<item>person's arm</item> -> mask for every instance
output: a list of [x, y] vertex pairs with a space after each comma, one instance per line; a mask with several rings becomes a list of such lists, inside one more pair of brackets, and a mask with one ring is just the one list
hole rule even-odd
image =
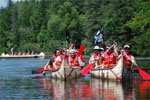
[[131, 56], [131, 60], [133, 65], [137, 66], [136, 61], [134, 57], [135, 56]]
[[104, 54], [102, 54], [99, 59], [97, 63], [96, 62], [97, 66], [99, 64], [103, 64], [100, 62], [102, 62], [104, 58]]
[[74, 45], [75, 44], [71, 44], [69, 48], [69, 49], [73, 49]]
[[91, 64], [93, 59], [94, 59], [93, 55], [92, 55], [89, 60], [89, 64]]
[[118, 57], [119, 53], [118, 55], [118, 49], [116, 41], [114, 44], [114, 56], [117, 57]]
[[46, 70], [48, 65], [49, 65], [49, 60], [45, 66], [44, 65], [44, 70]]
[[79, 58], [78, 56], [78, 61], [80, 66], [84, 66], [85, 65], [85, 61], [83, 57], [84, 56], [80, 56]]
[[54, 68], [57, 68], [56, 63], [59, 61], [61, 61], [60, 56], [58, 56], [53, 63]]

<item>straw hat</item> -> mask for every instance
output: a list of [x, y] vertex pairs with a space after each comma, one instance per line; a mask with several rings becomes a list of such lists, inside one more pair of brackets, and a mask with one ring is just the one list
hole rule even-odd
[[130, 48], [130, 46], [128, 45], [124, 45], [124, 48]]
[[96, 46], [92, 49], [96, 50], [100, 50], [100, 47], [98, 46]]
[[104, 49], [102, 48], [99, 49], [102, 51], [104, 51]]

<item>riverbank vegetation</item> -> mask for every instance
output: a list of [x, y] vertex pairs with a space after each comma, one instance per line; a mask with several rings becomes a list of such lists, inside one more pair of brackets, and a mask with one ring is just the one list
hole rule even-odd
[[100, 27], [104, 27], [104, 40], [105, 44], [114, 42], [115, 40], [121, 48], [124, 44], [128, 44], [132, 46], [131, 50], [134, 55], [141, 56], [150, 56], [150, 8], [150, 4], [149, 0], [26, 0], [14, 3], [10, 0], [9, 1], [8, 7], [0, 9], [0, 52], [10, 52], [10, 49], [13, 48], [17, 51], [24, 51], [33, 50], [36, 52], [44, 51], [47, 52], [51, 52], [55, 48], [62, 48], [67, 46], [65, 38], [68, 31], [70, 37], [70, 43], [76, 44], [77, 49], [82, 42], [86, 48], [84, 53], [88, 55], [92, 52], [93, 45], [92, 41], [94, 36]]

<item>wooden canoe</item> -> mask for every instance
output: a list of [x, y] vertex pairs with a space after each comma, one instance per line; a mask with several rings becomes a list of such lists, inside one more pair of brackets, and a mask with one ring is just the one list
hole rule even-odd
[[4, 52], [0, 57], [0, 59], [14, 59], [27, 58], [44, 58], [45, 56], [45, 55], [42, 51], [40, 54], [28, 55], [10, 55], [6, 54], [5, 56]]
[[67, 61], [65, 60], [67, 59], [63, 59], [61, 66], [60, 65], [59, 69], [49, 72], [51, 73], [51, 77], [54, 78], [63, 80], [67, 80], [79, 78], [82, 76], [80, 72], [81, 68], [79, 67], [70, 67]]
[[98, 66], [92, 69], [91, 72], [92, 76], [96, 78], [107, 79], [118, 80], [127, 79], [131, 78], [131, 71], [127, 69], [125, 64], [124, 61], [123, 56], [121, 55], [117, 63], [114, 67], [110, 68], [106, 68], [98, 67]]

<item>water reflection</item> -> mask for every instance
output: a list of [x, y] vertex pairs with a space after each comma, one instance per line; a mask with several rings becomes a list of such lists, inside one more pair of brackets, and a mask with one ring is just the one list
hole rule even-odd
[[45, 94], [45, 98], [47, 98], [51, 97], [51, 99], [56, 100], [89, 100], [93, 99], [98, 100], [134, 100], [138, 98], [143, 99], [149, 99], [150, 97], [148, 97], [150, 92], [150, 81], [142, 81], [138, 79], [136, 79], [133, 81], [126, 81], [122, 82], [110, 81], [95, 79], [86, 80], [82, 79], [68, 81], [54, 80], [49, 78], [51, 77], [37, 77], [39, 78], [37, 81], [40, 86], [40, 89], [46, 90], [44, 96]]
[[[48, 75], [46, 77], [30, 74], [33, 69], [39, 68], [39, 66], [43, 66], [48, 60], [49, 59], [42, 59], [44, 60], [36, 59], [22, 59], [16, 60], [18, 59], [14, 60], [0, 60], [0, 71], [1, 69], [0, 78], [0, 100], [94, 100], [92, 99], [99, 100], [109, 100], [113, 99], [118, 100], [150, 100], [150, 81], [144, 81], [140, 78], [138, 78], [139, 74], [136, 74], [135, 78], [133, 80], [129, 81], [118, 82], [114, 81], [114, 82], [104, 80], [104, 81], [98, 79], [94, 79], [89, 76], [84, 77], [76, 80], [73, 80], [65, 82], [64, 81], [56, 80], [51, 79]], [[149, 67], [150, 63], [147, 62], [147, 67], [148, 65]], [[144, 61], [141, 63], [145, 64], [146, 62]]]
[[[140, 94], [140, 97], [141, 99], [146, 100], [147, 99], [150, 100], [150, 81], [145, 81], [141, 83], [139, 87], [139, 94]], [[148, 98], [149, 98], [149, 99]]]
[[123, 91], [122, 84], [120, 82], [114, 81], [110, 81], [102, 80], [92, 79], [91, 81], [92, 89], [95, 93], [93, 94], [97, 94], [96, 95], [94, 99], [99, 100], [123, 100]]

